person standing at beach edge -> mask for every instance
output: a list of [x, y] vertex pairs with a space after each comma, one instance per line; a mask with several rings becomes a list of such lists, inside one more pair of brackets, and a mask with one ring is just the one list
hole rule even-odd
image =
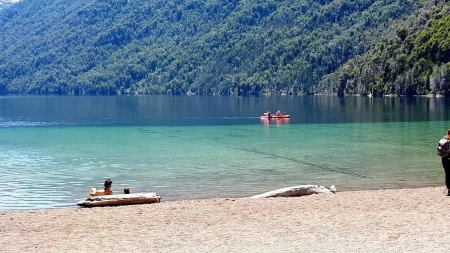
[[439, 156], [441, 156], [442, 165], [444, 169], [445, 175], [445, 182], [447, 189], [447, 196], [450, 196], [450, 154], [449, 156], [450, 150], [450, 129], [448, 129], [447, 134], [440, 140], [438, 145], [437, 148], [437, 152]]

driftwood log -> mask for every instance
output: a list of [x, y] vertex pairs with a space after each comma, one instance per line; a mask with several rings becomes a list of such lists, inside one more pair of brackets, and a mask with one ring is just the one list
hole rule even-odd
[[296, 186], [288, 187], [272, 191], [264, 193], [249, 197], [250, 198], [258, 198], [281, 197], [296, 197], [310, 195], [315, 194], [324, 193], [328, 194], [336, 192], [336, 188], [333, 184], [329, 189], [323, 186], [319, 185], [298, 185], [300, 186]]
[[125, 205], [145, 204], [154, 203], [159, 203], [161, 197], [155, 193], [135, 193], [133, 194], [107, 195], [103, 196], [92, 196], [84, 200], [77, 202], [77, 206], [88, 207], [114, 206]]

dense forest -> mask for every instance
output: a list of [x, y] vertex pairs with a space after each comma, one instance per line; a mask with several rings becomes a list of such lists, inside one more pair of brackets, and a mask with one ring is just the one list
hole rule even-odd
[[450, 91], [450, 3], [442, 3], [432, 8], [427, 8], [416, 13], [403, 23], [396, 27], [395, 33], [379, 42], [366, 54], [351, 60], [334, 73], [324, 77], [318, 88], [329, 93], [336, 93], [341, 95], [350, 94], [360, 94], [364, 95], [371, 94], [376, 96], [383, 95], [402, 95], [406, 96], [417, 95], [449, 95]]
[[54, 0], [24, 0], [0, 12], [0, 94], [208, 94], [233, 95], [338, 93], [343, 94], [407, 94], [446, 93], [448, 50], [448, 8], [445, 0], [258, 0], [250, 1], [228, 0], [92, 0], [76, 1]]

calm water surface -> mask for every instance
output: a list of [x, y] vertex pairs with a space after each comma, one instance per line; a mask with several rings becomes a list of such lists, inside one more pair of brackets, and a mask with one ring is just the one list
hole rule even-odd
[[[271, 97], [251, 98], [217, 97], [122, 96], [118, 97], [0, 97], [0, 210], [48, 208], [73, 206], [76, 201], [86, 197], [90, 187], [101, 188], [105, 177], [113, 178], [113, 190], [120, 193], [124, 186], [130, 186], [133, 192], [157, 192], [166, 200], [218, 197], [242, 197], [291, 185], [308, 184], [336, 185], [338, 190], [373, 189], [443, 185], [443, 170], [435, 150], [436, 144], [450, 126], [449, 100], [443, 99], [413, 98], [369, 98], [351, 97], [343, 99], [335, 97]], [[261, 121], [258, 116], [265, 111], [279, 109], [293, 115], [290, 120]]]

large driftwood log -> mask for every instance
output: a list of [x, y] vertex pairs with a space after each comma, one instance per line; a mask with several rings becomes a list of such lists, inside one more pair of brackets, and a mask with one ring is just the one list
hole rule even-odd
[[144, 204], [155, 203], [159, 203], [161, 197], [155, 193], [137, 193], [133, 194], [126, 194], [114, 195], [96, 196], [92, 196], [82, 201], [77, 202], [77, 206], [88, 207], [112, 206], [127, 205]]
[[248, 198], [258, 198], [281, 197], [296, 197], [309, 195], [313, 194], [324, 193], [334, 193], [336, 192], [336, 188], [333, 184], [329, 189], [323, 186], [319, 185], [298, 185], [300, 186], [296, 186], [288, 187], [260, 194], [250, 197]]

